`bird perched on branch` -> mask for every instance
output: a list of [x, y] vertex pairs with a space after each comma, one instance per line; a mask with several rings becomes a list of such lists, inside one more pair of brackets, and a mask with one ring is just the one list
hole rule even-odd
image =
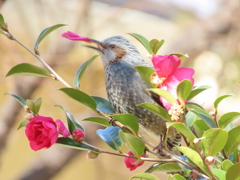
[[[153, 67], [145, 61], [143, 59], [135, 47], [126, 39], [120, 36], [115, 36], [106, 39], [102, 41], [93, 40], [97, 45], [98, 47], [88, 46], [98, 51], [101, 57], [104, 67], [106, 89], [109, 100], [116, 112], [117, 113], [129, 113], [134, 115], [137, 117], [141, 127], [141, 133], [149, 136], [157, 140], [165, 136], [166, 130], [166, 121], [152, 112], [136, 105], [147, 102], [157, 104], [162, 107], [162, 104], [159, 99], [159, 96], [146, 90], [150, 88], [142, 79], [139, 74], [134, 68], [136, 66], [142, 66]], [[173, 127], [169, 131], [167, 139], [167, 143], [170, 148], [181, 145], [181, 137]]]

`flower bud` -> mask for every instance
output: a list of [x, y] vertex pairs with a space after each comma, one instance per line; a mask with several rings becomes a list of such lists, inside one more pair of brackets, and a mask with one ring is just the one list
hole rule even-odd
[[26, 115], [25, 114], [24, 119], [25, 119], [30, 121], [34, 116], [34, 114], [30, 113]]
[[212, 165], [215, 161], [214, 157], [210, 156], [209, 156], [204, 159], [206, 160], [204, 160], [207, 165]]
[[88, 151], [86, 157], [89, 159], [96, 159], [98, 157], [98, 153], [96, 153], [92, 151]]
[[77, 142], [82, 142], [83, 141], [85, 136], [84, 132], [80, 129], [74, 129], [72, 133], [73, 140]]

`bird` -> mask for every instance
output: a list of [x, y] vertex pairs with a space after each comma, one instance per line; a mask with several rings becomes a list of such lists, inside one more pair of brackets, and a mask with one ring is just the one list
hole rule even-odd
[[[104, 41], [99, 41], [94, 39], [90, 39], [98, 46], [87, 46], [98, 51], [102, 60], [104, 68], [106, 90], [109, 101], [117, 114], [124, 114], [128, 113], [132, 114], [137, 117], [138, 121], [140, 125], [140, 134], [144, 136], [148, 136], [158, 141], [165, 137], [167, 128], [166, 127], [166, 120], [150, 111], [142, 107], [136, 106], [139, 104], [148, 102], [163, 107], [162, 103], [160, 101], [159, 96], [151, 92], [147, 91], [150, 87], [146, 84], [139, 74], [134, 68], [136, 66], [144, 66], [153, 68], [153, 66], [145, 61], [140, 54], [134, 45], [130, 41], [125, 38], [121, 36], [115, 36], [102, 40]], [[177, 132], [175, 128], [170, 127], [168, 134], [167, 141], [167, 146], [171, 149], [174, 147], [180, 146], [181, 142], [181, 135]]]

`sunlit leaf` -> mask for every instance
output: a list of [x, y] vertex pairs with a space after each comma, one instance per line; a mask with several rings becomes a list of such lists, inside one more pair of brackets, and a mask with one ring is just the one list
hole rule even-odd
[[15, 66], [7, 73], [6, 77], [8, 77], [8, 76], [16, 74], [17, 75], [33, 76], [42, 77], [51, 77], [50, 73], [44, 69], [34, 65], [26, 63], [21, 63], [23, 64], [19, 64]]
[[155, 175], [147, 173], [140, 173], [138, 174], [137, 174], [131, 177], [130, 180], [133, 179], [137, 179], [141, 178], [141, 180], [161, 180], [159, 179], [155, 176]]
[[0, 29], [1, 27], [1, 26], [5, 25], [5, 21], [4, 18], [0, 12]]
[[190, 94], [192, 90], [192, 82], [189, 80], [184, 80], [180, 82], [177, 87], [177, 94], [178, 98], [182, 104], [185, 104], [185, 102], [188, 98], [188, 97]]
[[152, 54], [153, 53], [150, 46], [149, 42], [146, 38], [141, 35], [134, 33], [127, 33], [137, 39], [146, 49], [149, 53], [150, 54]]
[[144, 152], [145, 147], [145, 143], [138, 137], [134, 135], [120, 131], [119, 133], [121, 137], [124, 142], [133, 153], [135, 155], [138, 157], [140, 157]]
[[208, 86], [200, 86], [198, 87], [194, 87], [189, 96], [188, 95], [188, 100], [190, 100], [202, 92], [212, 87]]
[[43, 39], [49, 34], [53, 31], [60, 27], [65, 26], [67, 25], [63, 24], [58, 24], [53, 26], [52, 26], [45, 29], [41, 32], [36, 41], [34, 46], [34, 50], [36, 51], [38, 50], [38, 46]]
[[234, 165], [233, 162], [228, 159], [226, 159], [222, 162], [221, 167], [224, 171], [228, 171], [231, 166]]
[[198, 137], [202, 137], [203, 133], [209, 129], [211, 128], [206, 124], [206, 122], [201, 119], [199, 119], [195, 121], [194, 126], [194, 130], [195, 130]]
[[203, 146], [204, 155], [207, 156], [214, 156], [223, 149], [226, 143], [228, 138], [228, 134], [227, 131], [225, 131], [219, 128], [214, 128], [210, 129], [205, 132], [204, 133], [202, 137], [204, 138], [201, 140], [202, 148]]
[[83, 121], [87, 121], [99, 124], [107, 127], [110, 126], [111, 126], [111, 125], [107, 119], [100, 117], [88, 117], [90, 118], [83, 119]]
[[214, 176], [218, 178], [218, 180], [226, 180], [226, 171], [219, 169], [212, 168], [211, 170]]
[[217, 98], [214, 102], [214, 108], [217, 109], [220, 102], [226, 98], [231, 96], [235, 96], [232, 94], [228, 94], [230, 95], [224, 95]]
[[229, 169], [226, 174], [226, 180], [239, 180], [240, 178], [240, 163], [237, 163], [235, 164], [229, 168]]
[[222, 115], [219, 119], [219, 126], [222, 128], [224, 128], [230, 123], [240, 116], [240, 113], [238, 112], [229, 112], [227, 113]]
[[122, 148], [123, 142], [120, 136], [119, 135], [120, 131], [121, 133], [121, 129], [119, 127], [115, 127], [112, 126], [108, 127], [104, 129], [99, 129], [96, 131], [97, 135], [113, 149], [116, 150], [120, 150], [121, 146]]
[[111, 114], [115, 113], [115, 111], [112, 106], [110, 102], [107, 100], [101, 97], [93, 96], [91, 96], [95, 101], [97, 105], [97, 109], [105, 113], [107, 113]]
[[153, 88], [157, 85], [151, 83], [150, 78], [150, 77], [155, 71], [154, 69], [149, 67], [143, 66], [135, 66], [134, 69], [136, 69], [140, 75], [143, 80], [145, 81], [148, 86]]
[[14, 94], [6, 93], [5, 94], [5, 95], [9, 95], [13, 97], [24, 107], [26, 105], [26, 101], [21, 97]]
[[79, 69], [78, 69], [74, 78], [74, 82], [73, 83], [74, 87], [78, 88], [79, 86], [80, 88], [80, 82], [86, 70], [90, 65], [98, 56], [99, 55], [96, 55], [94, 56], [82, 64]]
[[188, 54], [175, 53], [171, 53], [171, 55], [175, 55], [178, 56], [181, 61], [186, 58], [189, 58]]
[[240, 126], [237, 126], [235, 127], [228, 132], [228, 139], [226, 144], [224, 148], [225, 152], [229, 154], [233, 152], [236, 148], [237, 149], [240, 144]]
[[81, 91], [76, 89], [70, 88], [60, 88], [62, 89], [58, 89], [63, 92], [70, 97], [75, 100], [94, 110], [96, 110], [97, 107], [96, 103], [92, 97]]
[[196, 121], [198, 116], [194, 113], [190, 111], [188, 111], [186, 115], [186, 122], [189, 128], [192, 129], [192, 128]]
[[150, 103], [144, 103], [136, 105], [139, 106], [149, 110], [150, 111], [156, 114], [166, 120], [170, 122], [172, 122], [171, 117], [168, 113], [169, 112], [165, 109], [157, 105]]
[[154, 89], [148, 89], [148, 90], [153, 92], [158, 95], [161, 96], [168, 101], [171, 105], [175, 104], [179, 104], [178, 103], [175, 97], [169, 92], [165, 90], [156, 88], [152, 88]]
[[174, 163], [170, 162], [171, 163], [157, 163], [150, 167], [146, 172], [150, 173], [153, 172], [176, 172], [183, 171], [183, 170], [179, 164]]
[[29, 122], [29, 120], [23, 120], [18, 127], [17, 130], [21, 129], [21, 128], [26, 126]]
[[160, 40], [160, 41], [156, 39], [152, 39], [149, 43], [151, 49], [153, 53], [153, 55], [156, 55], [158, 51], [164, 43], [164, 40]]

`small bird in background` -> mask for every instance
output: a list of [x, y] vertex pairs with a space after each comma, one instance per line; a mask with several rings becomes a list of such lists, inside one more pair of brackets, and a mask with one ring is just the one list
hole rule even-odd
[[[102, 41], [98, 41], [93, 39], [82, 39], [83, 41], [90, 42], [94, 42], [98, 46], [87, 46], [98, 51], [101, 57], [104, 67], [106, 89], [108, 98], [115, 111], [120, 114], [125, 113], [129, 113], [134, 115], [137, 117], [140, 124], [140, 134], [149, 136], [153, 138], [158, 141], [163, 140], [159, 138], [165, 138], [166, 130], [166, 120], [158, 116], [152, 112], [136, 105], [147, 102], [156, 104], [163, 107], [163, 106], [159, 99], [159, 96], [146, 90], [150, 88], [142, 79], [139, 74], [134, 68], [136, 66], [142, 66], [153, 67], [142, 58], [135, 46], [131, 44], [128, 40], [120, 36], [113, 36]], [[181, 142], [181, 136], [174, 128], [170, 127], [168, 134], [167, 140], [167, 144], [171, 150], [172, 147], [180, 146]], [[64, 37], [68, 38], [68, 37], [61, 35]]]

